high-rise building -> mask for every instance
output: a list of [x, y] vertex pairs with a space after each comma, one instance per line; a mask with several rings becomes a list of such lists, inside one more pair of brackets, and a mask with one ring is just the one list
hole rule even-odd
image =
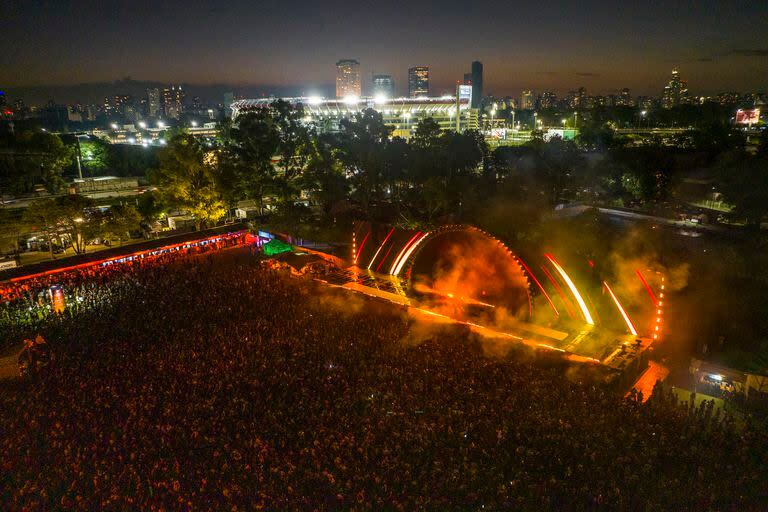
[[428, 66], [415, 66], [408, 69], [408, 87], [409, 97], [413, 98], [418, 97], [425, 97], [429, 95], [429, 70]]
[[535, 106], [535, 96], [532, 90], [523, 90], [521, 94], [520, 108], [523, 110], [533, 110]]
[[224, 109], [224, 115], [230, 118], [232, 113], [231, 106], [234, 102], [234, 93], [229, 91], [225, 92], [223, 97], [224, 101], [223, 105]]
[[387, 74], [374, 74], [372, 79], [373, 81], [373, 93], [374, 97], [382, 97], [390, 98], [394, 97], [394, 82], [392, 76]]
[[662, 94], [661, 103], [662, 108], [669, 109], [679, 105], [688, 103], [688, 91], [686, 82], [680, 79], [678, 68], [672, 70], [672, 77], [666, 86], [665, 86]]
[[150, 117], [156, 117], [160, 114], [161, 110], [161, 103], [160, 90], [157, 88], [151, 88], [147, 90], [147, 115]]
[[336, 80], [336, 98], [355, 97], [360, 97], [362, 93], [361, 87], [360, 70], [360, 65], [357, 60], [349, 59], [341, 59], [336, 64], [337, 69]]
[[479, 108], [481, 104], [483, 91], [483, 64], [479, 61], [473, 61], [471, 65], [471, 75], [472, 95], [471, 108]]
[[557, 106], [557, 101], [558, 101], [557, 97], [555, 93], [550, 91], [544, 91], [539, 98], [539, 105], [541, 109], [553, 108]]
[[170, 119], [178, 119], [183, 112], [183, 109], [185, 94], [181, 86], [172, 86], [164, 88], [162, 98], [164, 115]]
[[635, 102], [631, 96], [629, 88], [623, 88], [620, 93], [615, 103], [620, 106], [635, 106]]

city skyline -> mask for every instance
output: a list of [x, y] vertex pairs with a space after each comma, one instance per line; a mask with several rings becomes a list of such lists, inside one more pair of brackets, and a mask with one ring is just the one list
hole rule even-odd
[[[30, 4], [11, 6], [7, 11], [9, 48], [0, 59], [0, 89], [111, 81], [127, 75], [167, 83], [297, 89], [326, 88], [334, 79], [333, 63], [344, 58], [358, 59], [362, 78], [377, 73], [391, 74], [400, 95], [407, 80], [407, 68], [417, 65], [430, 66], [430, 88], [439, 94], [462, 80], [468, 62], [479, 60], [485, 65], [484, 91], [497, 95], [518, 94], [521, 89], [562, 92], [582, 86], [599, 94], [629, 88], [639, 94], [659, 94], [672, 68], [679, 68], [695, 94], [711, 94], [727, 90], [765, 90], [768, 73], [768, 50], [759, 36], [768, 28], [768, 5], [750, 5], [749, 30], [745, 30], [744, 9], [715, 2], [700, 3], [696, 9], [673, 5], [660, 8], [629, 6], [617, 13], [611, 3], [594, 0], [577, 6], [562, 5], [546, 11], [526, 4], [512, 12], [493, 2], [476, 5], [471, 11], [451, 9], [451, 5], [424, 4], [403, 13], [377, 7], [348, 9], [344, 18], [335, 15], [343, 7], [337, 1], [323, 6], [267, 5], [258, 13], [243, 2], [224, 7], [206, 1], [192, 9], [181, 9], [179, 1], [157, 6], [141, 1], [113, 12], [106, 7], [86, 8], [84, 2], [73, 1], [68, 6], [46, 5], [42, 15], [33, 16]], [[372, 21], [389, 27], [391, 35], [380, 43], [367, 37]], [[371, 90], [370, 80], [364, 80], [363, 94]], [[285, 16], [287, 10], [301, 12], [301, 16]]]

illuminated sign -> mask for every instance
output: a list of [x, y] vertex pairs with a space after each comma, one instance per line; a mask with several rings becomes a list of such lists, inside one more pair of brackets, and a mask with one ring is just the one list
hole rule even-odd
[[745, 110], [739, 109], [736, 114], [735, 122], [738, 124], [747, 124], [749, 125], [758, 123], [760, 115], [760, 109], [755, 109]]
[[466, 99], [471, 104], [472, 92], [472, 85], [459, 85], [459, 101]]

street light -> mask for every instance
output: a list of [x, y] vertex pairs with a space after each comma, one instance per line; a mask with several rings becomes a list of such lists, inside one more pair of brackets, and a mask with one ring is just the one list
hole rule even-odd
[[157, 123], [157, 127], [163, 129], [161, 128], [165, 128], [166, 125], [165, 124], [163, 121], [158, 121]]
[[198, 125], [197, 121], [193, 120], [191, 122], [191, 126], [193, 127], [197, 127]]
[[561, 120], [563, 121], [561, 121], [564, 128], [565, 128], [567, 121], [565, 118], [563, 119]]
[[146, 122], [142, 121], [141, 121], [138, 123], [140, 128], [145, 129], [147, 128], [147, 126]]
[[111, 127], [113, 130], [117, 130], [118, 129], [118, 125], [115, 123], [111, 123]]

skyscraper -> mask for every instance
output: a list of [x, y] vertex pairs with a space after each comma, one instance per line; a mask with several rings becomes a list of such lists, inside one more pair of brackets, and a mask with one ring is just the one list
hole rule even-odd
[[409, 97], [415, 98], [413, 97], [428, 96], [429, 94], [429, 70], [428, 66], [415, 66], [408, 69], [408, 85]]
[[373, 93], [374, 97], [381, 96], [392, 98], [394, 95], [394, 82], [391, 75], [385, 74], [373, 74]]
[[534, 110], [535, 97], [533, 91], [529, 90], [523, 90], [521, 94], [520, 108], [523, 110]]
[[165, 116], [171, 119], [177, 119], [182, 115], [185, 95], [180, 85], [163, 88], [163, 107]]
[[672, 76], [670, 80], [663, 90], [661, 101], [662, 108], [670, 109], [679, 105], [688, 103], [688, 91], [686, 82], [680, 79], [678, 68], [672, 69]]
[[479, 108], [481, 104], [483, 89], [483, 64], [479, 61], [473, 61], [471, 67], [471, 75], [472, 95], [471, 108]]
[[151, 88], [147, 90], [147, 115], [150, 117], [156, 117], [160, 114], [161, 104], [160, 96], [160, 92], [158, 88]]
[[355, 97], [361, 97], [360, 63], [356, 60], [350, 59], [341, 59], [336, 64], [337, 69], [336, 80], [336, 98]]

